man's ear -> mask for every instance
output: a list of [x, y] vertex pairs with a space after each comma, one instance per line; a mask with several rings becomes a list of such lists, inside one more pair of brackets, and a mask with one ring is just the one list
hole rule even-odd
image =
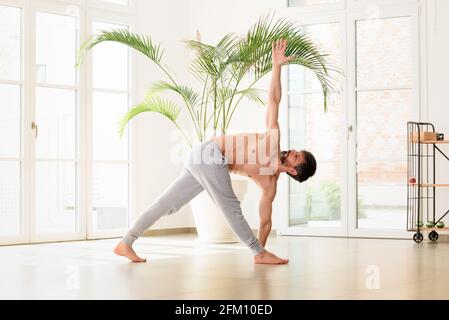
[[283, 172], [288, 173], [295, 176], [297, 175], [297, 172], [295, 168], [293, 167], [282, 165], [280, 165], [280, 171]]

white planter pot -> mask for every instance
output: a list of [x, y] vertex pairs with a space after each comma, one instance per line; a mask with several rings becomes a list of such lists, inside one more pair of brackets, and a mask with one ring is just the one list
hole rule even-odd
[[[190, 202], [191, 207], [199, 239], [201, 242], [210, 243], [233, 243], [238, 242], [238, 239], [230, 228], [222, 212], [215, 204], [206, 191], [204, 191]], [[232, 179], [232, 184], [235, 194], [241, 203], [247, 191], [248, 181], [241, 179]]]

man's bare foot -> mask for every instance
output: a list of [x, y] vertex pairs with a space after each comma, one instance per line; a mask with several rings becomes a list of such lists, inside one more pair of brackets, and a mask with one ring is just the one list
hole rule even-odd
[[146, 262], [146, 259], [140, 258], [135, 252], [132, 248], [132, 247], [123, 242], [120, 242], [116, 247], [114, 250], [114, 253], [119, 256], [125, 257], [132, 261], [133, 262]]
[[284, 265], [289, 263], [289, 260], [280, 258], [273, 254], [267, 251], [264, 251], [254, 257], [254, 263], [257, 264], [265, 264], [280, 265]]

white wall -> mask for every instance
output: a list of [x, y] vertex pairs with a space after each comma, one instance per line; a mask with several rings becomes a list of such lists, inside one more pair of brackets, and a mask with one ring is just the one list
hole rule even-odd
[[[171, 123], [160, 115], [147, 113], [139, 116], [133, 120], [134, 144], [134, 156], [135, 160], [134, 175], [135, 186], [132, 192], [134, 207], [131, 217], [136, 218], [147, 206], [151, 204], [177, 176], [181, 171], [181, 165], [171, 163], [170, 156], [174, 143], [170, 138], [175, 130]], [[155, 42], [159, 43], [166, 49], [164, 61], [176, 74], [181, 79], [186, 79], [187, 54], [181, 41], [186, 38], [187, 14], [187, 2], [176, 0], [147, 0], [138, 2], [138, 17], [139, 23], [137, 31], [150, 36]], [[135, 57], [137, 66], [136, 85], [136, 103], [143, 99], [151, 84], [162, 79], [167, 80], [159, 69], [145, 57], [137, 54]], [[160, 220], [153, 228], [158, 229], [188, 227], [193, 226], [190, 210], [186, 207], [175, 215]], [[183, 117], [179, 123], [188, 125], [190, 123]]]
[[[428, 50], [428, 74], [429, 78], [427, 87], [428, 93], [428, 120], [434, 123], [438, 132], [445, 133], [446, 139], [449, 139], [449, 100], [447, 95], [449, 88], [449, 58], [449, 1], [445, 0], [427, 0], [428, 7], [427, 18]], [[443, 189], [438, 191], [437, 196], [437, 210], [438, 214], [449, 209], [449, 189]], [[449, 162], [442, 159], [438, 163], [437, 169], [438, 173], [437, 177], [440, 183], [449, 183]], [[441, 147], [449, 156], [449, 146]], [[444, 221], [449, 223], [449, 218]]]

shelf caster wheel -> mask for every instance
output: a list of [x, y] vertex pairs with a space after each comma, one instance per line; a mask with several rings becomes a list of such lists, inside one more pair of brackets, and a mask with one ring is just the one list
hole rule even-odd
[[429, 233], [429, 238], [432, 242], [436, 242], [438, 240], [439, 236], [437, 232], [435, 231], [433, 231]]
[[413, 238], [415, 242], [419, 244], [420, 243], [422, 242], [424, 238], [422, 233], [421, 232], [417, 232], [417, 234], [416, 232]]

